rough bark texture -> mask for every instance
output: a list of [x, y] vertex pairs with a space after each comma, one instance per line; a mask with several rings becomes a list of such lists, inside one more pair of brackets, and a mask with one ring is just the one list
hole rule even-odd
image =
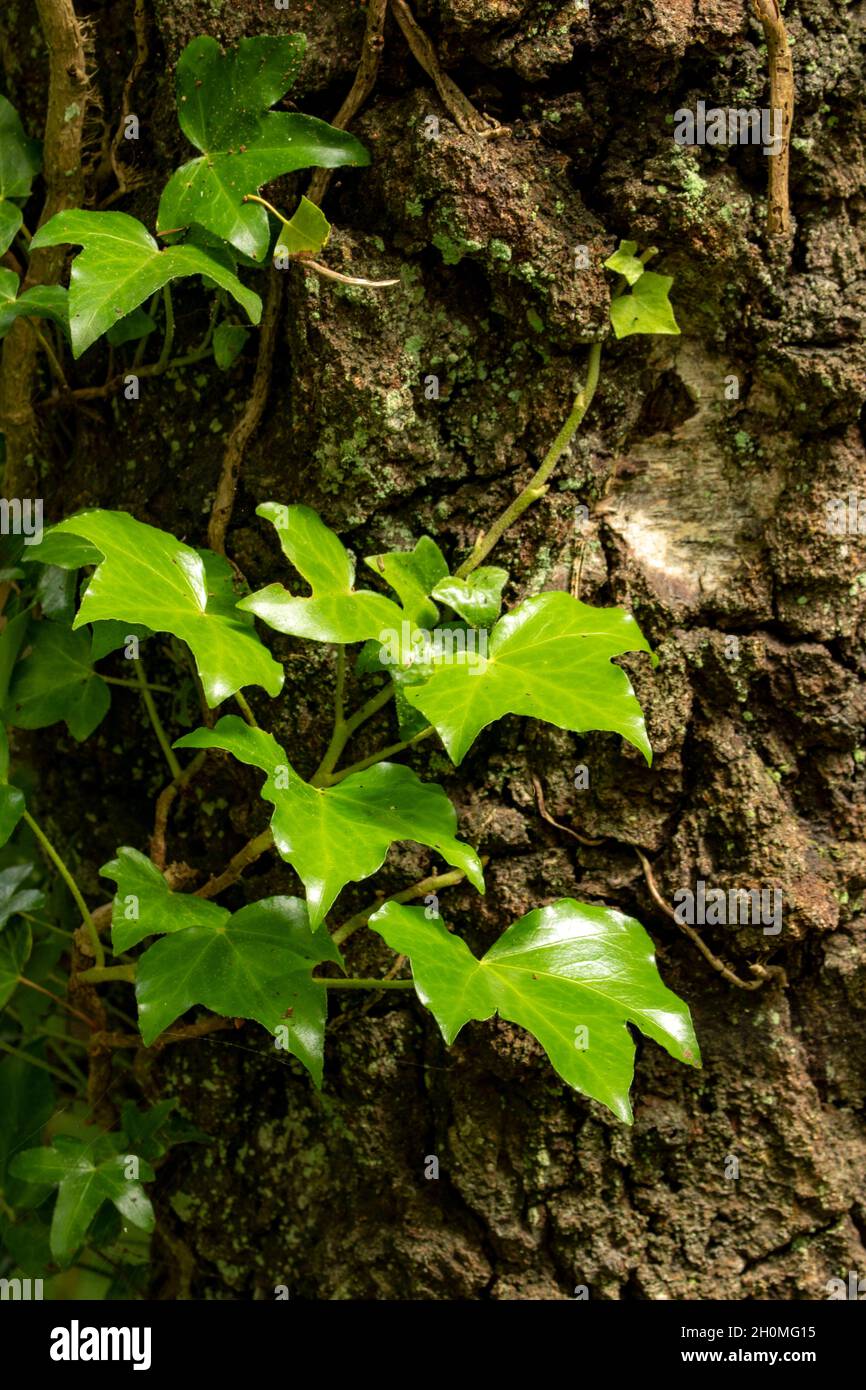
[[[450, 1052], [412, 997], [337, 1001], [322, 1094], [252, 1026], [165, 1051], [148, 1071], [152, 1095], [174, 1095], [213, 1143], [180, 1150], [161, 1172], [157, 1200], [170, 1238], [154, 1271], [154, 1293], [177, 1294], [180, 1241], [192, 1252], [194, 1296], [269, 1299], [282, 1283], [298, 1298], [564, 1299], [586, 1284], [595, 1298], [824, 1298], [828, 1278], [865, 1267], [866, 929], [864, 922], [864, 538], [827, 533], [826, 500], [866, 491], [866, 452], [858, 415], [864, 395], [864, 116], [859, 94], [865, 6], [821, 0], [788, 0], [798, 99], [791, 186], [796, 233], [791, 265], [777, 264], [764, 243], [766, 165], [759, 150], [675, 146], [671, 120], [680, 106], [765, 104], [768, 78], [759, 24], [738, 0], [429, 0], [415, 8], [452, 78], [511, 134], [482, 142], [458, 132], [389, 18], [379, 84], [353, 128], [375, 154], [371, 170], [337, 175], [324, 205], [336, 228], [329, 263], [367, 276], [403, 275], [403, 289], [373, 294], [291, 271], [268, 408], [245, 456], [228, 550], [255, 586], [283, 572], [254, 507], [263, 498], [312, 503], [361, 555], [432, 533], [455, 561], [526, 479], [561, 422], [591, 341], [606, 332], [608, 289], [601, 271], [575, 269], [576, 247], [588, 246], [593, 267], [622, 235], [660, 247], [659, 268], [673, 275], [682, 338], [607, 343], [597, 403], [547, 499], [530, 510], [492, 558], [512, 571], [509, 604], [543, 586], [567, 588], [585, 542], [581, 597], [631, 607], [662, 659], [629, 661], [657, 754], [651, 771], [616, 737], [578, 738], [512, 718], [485, 732], [459, 773], [427, 743], [410, 757], [456, 798], [464, 835], [490, 857], [487, 897], [450, 889], [442, 910], [478, 950], [532, 905], [563, 895], [618, 905], [647, 923], [667, 982], [692, 1004], [705, 1069], [682, 1069], [651, 1043], [639, 1045], [633, 1129], [563, 1088], [534, 1041], [506, 1023], [469, 1026]], [[52, 518], [85, 504], [121, 507], [201, 544], [219, 468], [219, 450], [251, 387], [252, 348], [227, 377], [199, 368], [78, 417], [69, 457], [45, 465], [42, 488]], [[143, 137], [131, 158], [145, 182], [120, 205], [152, 222], [163, 178], [185, 154], [167, 75], [189, 38], [306, 30], [310, 51], [295, 99], [301, 109], [332, 116], [353, 79], [365, 19], [356, 0], [213, 3], [156, 0], [148, 16], [149, 62], [132, 95]], [[45, 765], [42, 810], [97, 902], [105, 897], [97, 869], [123, 842], [145, 848], [162, 769], [131, 694], [83, 750], [61, 736]], [[750, 963], [772, 961], [786, 972], [750, 994], [729, 987], [653, 902], [631, 844], [648, 853], [663, 897], [694, 884], [784, 888], [784, 929], [705, 927], [705, 940], [747, 979]], [[209, 874], [266, 822], [253, 775], [215, 757], [171, 815], [169, 856]], [[276, 638], [289, 677], [277, 704], [251, 696], [308, 774], [326, 745], [331, 654]], [[104, 110], [116, 113], [132, 51], [132, 3], [89, 5]], [[12, 96], [38, 126], [42, 59], [23, 7], [11, 5], [5, 36]], [[289, 866], [263, 859], [233, 901], [297, 889]], [[394, 851], [384, 878], [391, 892], [428, 870], [425, 852]], [[605, 843], [586, 849], [538, 816], [533, 774], [555, 819]], [[179, 292], [179, 331], [197, 332], [201, 300], [190, 287]], [[356, 937], [359, 974], [388, 965], [384, 945]], [[576, 764], [589, 766], [590, 789], [574, 790]], [[370, 889], [345, 897], [347, 912], [368, 902]], [[439, 1157], [439, 1180], [424, 1178], [428, 1155]], [[425, 398], [428, 376], [439, 377], [439, 400]]]

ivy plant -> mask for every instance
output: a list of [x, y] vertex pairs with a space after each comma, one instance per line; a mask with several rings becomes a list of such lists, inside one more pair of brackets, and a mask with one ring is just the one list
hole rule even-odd
[[[51, 526], [38, 544], [13, 544], [1, 577], [4, 610], [0, 644], [0, 1004], [5, 1057], [0, 1067], [0, 1231], [21, 1269], [62, 1268], [89, 1252], [148, 1238], [154, 1214], [145, 1190], [170, 1143], [193, 1139], [160, 1105], [142, 1113], [130, 1104], [94, 1137], [81, 1103], [65, 1129], [50, 1121], [57, 1083], [80, 1097], [82, 1075], [62, 1023], [70, 1015], [89, 1027], [93, 1049], [151, 1048], [250, 1020], [323, 1086], [329, 994], [344, 990], [413, 990], [450, 1046], [466, 1023], [500, 1017], [533, 1035], [563, 1083], [629, 1123], [636, 1029], [688, 1066], [701, 1065], [688, 1007], [662, 982], [646, 928], [614, 906], [559, 897], [532, 905], [480, 954], [439, 913], [439, 893], [457, 884], [485, 893], [484, 861], [460, 830], [458, 813], [444, 788], [398, 760], [430, 739], [456, 769], [503, 717], [527, 717], [582, 736], [594, 730], [618, 736], [653, 762], [645, 716], [620, 657], [658, 661], [633, 615], [617, 606], [595, 607], [562, 590], [522, 593], [524, 581], [487, 559], [507, 530], [540, 498], [592, 402], [600, 374], [600, 340], [563, 426], [532, 478], [459, 563], [448, 558], [448, 536], [418, 536], [411, 548], [356, 557], [316, 511], [286, 497], [260, 501], [262, 537], [276, 537], [281, 558], [268, 583], [252, 592], [229, 560], [118, 510], [86, 509]], [[209, 37], [193, 40], [177, 64], [180, 127], [196, 153], [173, 174], [161, 196], [155, 234], [124, 212], [71, 210], [54, 215], [32, 238], [31, 246], [78, 245], [68, 287], [18, 294], [15, 272], [0, 270], [0, 331], [22, 314], [53, 320], [78, 356], [103, 337], [117, 350], [153, 333], [161, 298], [166, 333], [159, 362], [170, 362], [174, 320], [169, 284], [194, 275], [220, 293], [207, 350], [224, 370], [243, 348], [246, 328], [218, 315], [227, 295], [256, 324], [262, 303], [244, 279], [274, 251], [308, 258], [325, 246], [330, 228], [320, 209], [306, 199], [286, 218], [260, 197], [265, 183], [294, 169], [366, 163], [367, 154], [354, 138], [304, 114], [274, 110], [297, 74], [305, 43], [296, 36], [245, 40], [225, 52]], [[63, 721], [74, 740], [90, 739], [116, 698], [139, 698], [169, 770], [150, 849], [121, 843], [101, 871], [110, 903], [93, 910], [72, 870], [30, 808], [28, 780], [11, 763], [6, 727], [30, 731]], [[196, 890], [166, 867], [165, 840], [172, 801], [214, 757], [254, 769], [267, 825]], [[305, 748], [285, 747], [284, 637], [332, 648], [334, 727], [317, 767], [304, 776]], [[668, 277], [646, 270], [653, 253], [625, 240], [604, 263], [613, 276], [610, 321], [614, 337], [677, 333]], [[39, 157], [8, 104], [0, 104], [0, 235], [14, 240]], [[394, 846], [408, 842], [428, 856], [426, 877], [352, 911], [346, 898], [378, 874]], [[387, 974], [354, 975], [352, 937], [365, 929], [395, 958]], [[244, 871], [266, 852], [284, 861], [287, 893], [258, 898]], [[349, 743], [375, 719], [396, 721], [379, 751], [352, 757]], [[103, 1002], [119, 1000], [136, 1014], [137, 1036], [109, 1028]], [[66, 1000], [56, 990], [64, 957], [77, 987]], [[164, 680], [150, 680], [142, 653], [158, 664]]]

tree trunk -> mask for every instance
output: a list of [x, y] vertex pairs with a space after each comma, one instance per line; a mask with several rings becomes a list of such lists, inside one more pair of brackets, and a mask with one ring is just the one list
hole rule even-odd
[[[478, 951], [531, 906], [563, 895], [619, 907], [648, 926], [665, 981], [691, 1004], [704, 1070], [681, 1068], [651, 1042], [639, 1043], [632, 1129], [564, 1087], [529, 1035], [503, 1021], [469, 1025], [450, 1050], [413, 994], [333, 997], [323, 1092], [253, 1024], [167, 1049], [137, 1069], [151, 1099], [174, 1096], [212, 1143], [175, 1149], [155, 1189], [162, 1228], [151, 1294], [270, 1299], [279, 1284], [299, 1298], [564, 1299], [584, 1285], [596, 1299], [823, 1299], [828, 1278], [864, 1267], [866, 928], [864, 924], [864, 523], [840, 535], [827, 528], [828, 501], [866, 496], [866, 452], [858, 416], [864, 395], [863, 109], [858, 96], [863, 7], [788, 0], [797, 100], [791, 170], [792, 248], [766, 240], [767, 160], [758, 147], [679, 147], [671, 134], [678, 108], [766, 106], [770, 86], [761, 26], [741, 0], [669, 5], [657, 0], [415, 0], [414, 12], [460, 90], [509, 131], [484, 139], [458, 128], [390, 14], [376, 87], [351, 128], [374, 154], [371, 169], [336, 172], [323, 206], [335, 229], [325, 257], [333, 268], [402, 285], [373, 293], [288, 270], [272, 378], [261, 423], [245, 450], [226, 548], [254, 588], [283, 576], [283, 563], [254, 510], [263, 499], [314, 505], [360, 557], [433, 535], [455, 565], [531, 474], [565, 416], [590, 343], [606, 333], [608, 289], [600, 263], [622, 237], [657, 247], [683, 336], [605, 341], [601, 386], [579, 437], [545, 498], [528, 510], [490, 557], [512, 573], [505, 601], [578, 583], [584, 601], [630, 608], [662, 660], [628, 659], [656, 752], [652, 769], [614, 735], [574, 736], [514, 717], [486, 729], [459, 771], [428, 741], [408, 755], [413, 768], [442, 782], [460, 809], [462, 835], [489, 858], [487, 896], [450, 888], [441, 910]], [[229, 374], [197, 366], [67, 417], [70, 450], [40, 481], [49, 520], [85, 506], [117, 507], [202, 545], [225, 443], [253, 387], [255, 337]], [[331, 119], [350, 87], [360, 55], [365, 13], [352, 0], [199, 6], [158, 0], [146, 9], [147, 60], [130, 93], [142, 136], [122, 155], [141, 180], [117, 206], [153, 225], [160, 188], [188, 150], [177, 126], [171, 73], [183, 45], [202, 31], [230, 44], [246, 34], [306, 31], [309, 51], [293, 103]], [[130, 692], [83, 747], [53, 729], [38, 739], [43, 775], [39, 806], [97, 905], [107, 897], [96, 870], [124, 843], [146, 850], [164, 767]], [[170, 813], [168, 857], [207, 877], [267, 822], [254, 775], [215, 756]], [[249, 697], [307, 776], [329, 741], [332, 652], [274, 636], [288, 679], [280, 701]], [[782, 889], [783, 924], [698, 927], [725, 977], [662, 908], [696, 885]], [[104, 117], [115, 127], [134, 46], [132, 2], [84, 5]], [[28, 14], [4, 18], [9, 93], [35, 131], [44, 116]], [[299, 888], [288, 864], [263, 858], [225, 900], [230, 905]], [[429, 870], [426, 851], [392, 850], [383, 881], [394, 892]], [[201, 294], [189, 283], [177, 292], [178, 330], [190, 343], [204, 326]], [[388, 968], [383, 943], [354, 938], [357, 974]], [[97, 381], [105, 363], [97, 348], [79, 364], [79, 382]], [[382, 714], [356, 756], [396, 736]], [[283, 207], [307, 186], [300, 176], [276, 186]], [[348, 915], [371, 899], [363, 885], [341, 899]], [[175, 738], [199, 718], [175, 709]], [[148, 675], [173, 680], [168, 660]]]

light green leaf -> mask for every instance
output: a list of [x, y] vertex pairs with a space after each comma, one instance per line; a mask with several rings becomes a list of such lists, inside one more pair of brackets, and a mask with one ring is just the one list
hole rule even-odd
[[142, 224], [125, 213], [74, 210], [56, 214], [37, 233], [30, 244], [34, 248], [69, 243], [83, 246], [72, 265], [69, 294], [69, 321], [74, 357], [80, 356], [93, 342], [171, 280], [195, 274], [206, 275], [240, 303], [253, 323], [260, 322], [261, 297], [244, 287], [236, 275], [215, 256], [194, 244], [174, 246], [161, 250]]
[[610, 300], [610, 315], [616, 338], [622, 338], [636, 334], [680, 334], [668, 296], [674, 278], [645, 270], [629, 292]]
[[32, 625], [28, 636], [29, 652], [16, 666], [3, 708], [3, 718], [14, 726], [25, 729], [38, 729], [64, 720], [71, 735], [78, 742], [84, 741], [102, 721], [111, 704], [109, 688], [93, 670], [90, 655], [90, 638], [88, 632], [74, 632], [55, 622], [44, 622]]
[[[19, 279], [14, 271], [2, 268], [0, 272], [0, 339], [6, 334], [17, 317], [24, 317], [52, 320], [61, 328], [68, 339], [69, 334], [68, 311], [68, 294], [66, 289], [60, 286], [34, 286], [19, 295]], [[0, 204], [0, 219], [2, 219], [2, 204]]]
[[335, 533], [326, 526], [316, 512], [308, 507], [264, 503], [257, 508], [257, 514], [271, 521], [276, 529], [284, 554], [311, 586], [312, 597], [294, 597], [280, 584], [272, 584], [242, 600], [237, 607], [257, 616], [277, 631], [314, 640], [346, 644], [366, 640], [390, 630], [399, 631], [404, 614], [392, 601], [379, 594], [353, 590], [354, 567], [351, 557]]
[[448, 606], [460, 615], [470, 626], [484, 627], [496, 621], [500, 614], [502, 603], [502, 591], [508, 579], [508, 571], [497, 567], [481, 567], [465, 578], [447, 577], [438, 582], [432, 592], [434, 598]]
[[[147, 1232], [153, 1231], [155, 1223], [153, 1209], [140, 1181], [127, 1177], [130, 1156], [117, 1151], [122, 1136], [103, 1134], [89, 1142], [67, 1136], [56, 1136], [52, 1147], [30, 1149], [18, 1154], [9, 1165], [13, 1175], [33, 1183], [43, 1183], [59, 1187], [52, 1220], [50, 1241], [52, 1254], [61, 1266], [68, 1265], [84, 1242], [93, 1219], [106, 1201], [111, 1202], [125, 1221]], [[144, 1158], [136, 1158], [139, 1179], [153, 1181], [155, 1174]]]
[[411, 552], [395, 551], [365, 557], [365, 563], [396, 592], [410, 622], [421, 627], [429, 627], [437, 622], [438, 611], [430, 596], [438, 582], [448, 576], [448, 567], [440, 548], [432, 538], [425, 536], [419, 539]]
[[223, 52], [215, 40], [205, 35], [193, 40], [184, 50], [177, 65], [177, 95], [180, 124], [187, 137], [202, 154], [177, 170], [162, 193], [157, 220], [158, 233], [165, 235], [198, 224], [258, 262], [263, 259], [270, 241], [267, 214], [262, 205], [243, 203], [246, 195], [257, 194], [262, 185], [284, 174], [315, 165], [326, 167], [369, 164], [369, 155], [354, 137], [310, 116], [268, 110], [295, 81], [306, 43], [302, 35], [252, 37], [241, 41], [237, 47]]
[[22, 920], [8, 925], [0, 935], [0, 1009], [4, 1008], [17, 988], [21, 974], [30, 956], [32, 948], [32, 937], [29, 924]]
[[0, 931], [4, 928], [11, 918], [19, 913], [36, 911], [44, 905], [46, 895], [39, 889], [21, 887], [33, 871], [34, 866], [31, 862], [11, 865], [0, 870]]
[[461, 938], [450, 934], [440, 919], [428, 920], [424, 910], [387, 902], [368, 923], [394, 950], [409, 957], [418, 997], [432, 1010], [447, 1043], [451, 1044], [466, 1022], [498, 1015], [527, 1029], [541, 1043], [555, 1069], [569, 1085], [609, 1107], [618, 1118], [630, 1124], [632, 1117], [628, 1094], [634, 1071], [634, 1043], [626, 1025], [631, 1024], [660, 1044], [676, 1059], [699, 1067], [700, 1055], [687, 1006], [663, 984], [657, 970], [653, 943], [639, 922], [611, 909], [565, 899], [529, 913], [511, 926], [479, 961]]
[[331, 226], [319, 207], [302, 195], [298, 208], [289, 221], [282, 226], [275, 248], [275, 260], [281, 248], [290, 257], [302, 255], [317, 255], [326, 245], [330, 236]]
[[195, 926], [219, 926], [231, 916], [227, 909], [196, 895], [171, 891], [159, 869], [144, 855], [129, 846], [117, 850], [117, 857], [100, 868], [100, 874], [115, 881], [117, 889], [112, 906], [112, 948], [115, 954], [126, 952], [149, 935], [174, 933]]
[[629, 240], [622, 240], [615, 252], [604, 262], [604, 266], [614, 272], [624, 276], [629, 285], [634, 285], [644, 273], [645, 268], [644, 263], [637, 255], [637, 242]]
[[342, 965], [340, 953], [323, 927], [312, 934], [305, 904], [297, 898], [275, 897], [246, 906], [222, 923], [191, 927], [165, 937], [145, 951], [138, 964], [136, 984], [141, 1035], [146, 1046], [192, 1006], [199, 1004], [223, 1016], [254, 1019], [271, 1033], [285, 1027], [285, 1049], [293, 1053], [311, 1072], [317, 1085], [321, 1085], [324, 1031], [327, 1008], [325, 987], [312, 981], [311, 968], [327, 960]]
[[242, 351], [249, 335], [247, 330], [243, 326], [226, 323], [221, 323], [216, 328], [213, 337], [213, 350], [215, 363], [222, 371], [230, 368]]
[[316, 788], [303, 781], [291, 767], [284, 751], [270, 733], [251, 728], [236, 716], [224, 716], [213, 730], [199, 729], [177, 741], [176, 747], [226, 749], [241, 761], [259, 768], [268, 775], [260, 795], [274, 805], [271, 827], [279, 854], [293, 865], [306, 887], [311, 926], [318, 927], [345, 884], [371, 876], [382, 864], [393, 841], [412, 841], [433, 848], [450, 864], [463, 870], [480, 893], [484, 891], [482, 868], [476, 852], [456, 838], [456, 813], [444, 791], [436, 784], [423, 783], [413, 771], [401, 765], [382, 763], [348, 776], [333, 787]]
[[13, 200], [25, 200], [29, 197], [33, 178], [41, 166], [40, 143], [27, 137], [17, 113], [5, 97], [0, 96], [0, 256], [6, 252], [22, 224], [21, 210]]
[[273, 697], [281, 691], [284, 671], [259, 640], [249, 619], [232, 606], [225, 576], [231, 571], [224, 559], [202, 556], [167, 533], [138, 521], [124, 512], [95, 510], [82, 512], [50, 529], [34, 558], [46, 557], [58, 565], [68, 563], [62, 547], [54, 547], [55, 538], [81, 537], [103, 557], [88, 584], [73, 626], [77, 628], [87, 622], [112, 618], [131, 623], [141, 623], [155, 632], [170, 632], [190, 645], [208, 702], [212, 707], [247, 685], [260, 684]]
[[613, 657], [632, 651], [651, 651], [634, 619], [619, 608], [592, 608], [561, 592], [547, 592], [525, 601], [502, 618], [490, 632], [487, 655], [457, 649], [436, 662], [433, 677], [423, 685], [405, 688], [406, 699], [434, 724], [454, 763], [460, 763], [482, 728], [509, 713], [532, 717], [575, 732], [594, 730], [617, 732], [639, 749], [650, 764], [652, 755], [642, 712], [625, 672], [610, 662]]

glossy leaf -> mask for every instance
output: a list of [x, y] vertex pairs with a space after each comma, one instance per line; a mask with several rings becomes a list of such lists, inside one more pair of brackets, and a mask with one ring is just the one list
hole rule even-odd
[[[123, 1220], [147, 1232], [153, 1231], [155, 1223], [153, 1209], [140, 1181], [127, 1177], [130, 1156], [118, 1151], [123, 1136], [103, 1134], [88, 1142], [68, 1136], [57, 1135], [51, 1147], [31, 1148], [17, 1155], [9, 1166], [13, 1175], [30, 1182], [57, 1186], [58, 1191], [52, 1219], [50, 1241], [52, 1255], [62, 1267], [68, 1265], [85, 1242], [91, 1223], [105, 1202], [111, 1202]], [[139, 1176], [142, 1181], [153, 1181], [155, 1174], [145, 1159], [136, 1156]]]
[[39, 143], [26, 135], [17, 112], [5, 97], [0, 96], [0, 256], [7, 251], [22, 225], [22, 214], [17, 202], [24, 202], [29, 196], [33, 178], [41, 166]]
[[0, 930], [2, 930], [14, 915], [24, 912], [32, 912], [38, 910], [45, 904], [45, 894], [41, 889], [21, 887], [33, 872], [34, 865], [30, 863], [21, 863], [7, 866], [0, 871]]
[[483, 875], [477, 853], [456, 838], [456, 812], [443, 790], [436, 784], [423, 783], [413, 771], [401, 765], [382, 763], [348, 776], [332, 788], [316, 788], [303, 781], [290, 766], [284, 751], [270, 733], [251, 728], [236, 716], [224, 716], [213, 730], [199, 729], [177, 741], [176, 747], [226, 749], [241, 761], [259, 768], [268, 775], [261, 795], [275, 807], [270, 826], [280, 855], [293, 865], [306, 887], [311, 926], [318, 927], [344, 885], [370, 876], [382, 865], [392, 842], [408, 840], [433, 848], [450, 864], [463, 870], [477, 889], [483, 892]]
[[184, 50], [177, 64], [177, 95], [180, 124], [189, 141], [203, 153], [177, 170], [162, 193], [157, 220], [159, 234], [166, 235], [195, 224], [201, 226], [257, 261], [262, 261], [269, 243], [267, 211], [258, 204], [244, 203], [245, 195], [257, 194], [262, 185], [282, 175], [311, 166], [367, 165], [370, 156], [355, 138], [318, 119], [294, 113], [269, 111], [295, 81], [306, 44], [302, 35], [248, 37], [226, 52], [209, 36], [196, 37]]
[[354, 565], [351, 557], [335, 533], [328, 528], [314, 510], [305, 506], [284, 506], [274, 503], [264, 503], [257, 508], [257, 514], [271, 521], [277, 531], [283, 553], [309, 584], [312, 591], [311, 597], [295, 597], [280, 584], [272, 584], [242, 600], [239, 609], [255, 614], [276, 631], [313, 640], [346, 644], [377, 637], [387, 630], [399, 631], [404, 614], [392, 601], [379, 594], [353, 589]]
[[125, 213], [73, 210], [57, 214], [38, 230], [31, 243], [32, 248], [71, 243], [83, 248], [73, 261], [69, 292], [69, 324], [74, 357], [78, 357], [98, 338], [172, 280], [192, 275], [206, 275], [241, 304], [253, 323], [258, 323], [261, 315], [261, 298], [243, 285], [236, 275], [215, 255], [192, 243], [161, 249], [142, 224]]
[[437, 583], [432, 592], [434, 598], [448, 606], [473, 627], [484, 627], [496, 621], [502, 608], [502, 591], [508, 579], [508, 571], [490, 566], [477, 569], [465, 578], [447, 577]]
[[32, 948], [32, 935], [29, 925], [22, 920], [8, 925], [0, 934], [0, 1010], [6, 1005], [18, 986], [19, 979], [30, 956]]
[[[19, 295], [19, 278], [13, 270], [0, 268], [0, 339], [6, 334], [17, 317], [51, 320], [59, 326], [67, 337], [69, 336], [68, 307], [68, 294], [66, 289], [60, 286], [33, 286]], [[2, 204], [0, 204], [0, 219], [2, 219]]]
[[436, 727], [454, 763], [460, 763], [482, 728], [509, 713], [536, 718], [576, 732], [599, 730], [617, 732], [642, 751], [649, 764], [652, 756], [642, 712], [626, 674], [610, 660], [628, 651], [651, 651], [634, 619], [619, 608], [592, 608], [561, 592], [548, 592], [525, 601], [502, 618], [490, 632], [487, 655], [456, 650], [436, 661], [434, 674], [425, 684], [406, 688], [406, 699]]
[[644, 271], [627, 293], [612, 299], [610, 305], [610, 317], [617, 339], [636, 334], [675, 335], [680, 333], [668, 296], [674, 278], [649, 271]]
[[84, 742], [102, 721], [111, 704], [109, 688], [92, 668], [90, 636], [88, 632], [74, 632], [56, 622], [42, 622], [31, 626], [28, 636], [29, 653], [16, 665], [3, 708], [3, 718], [14, 726], [25, 729], [38, 729], [64, 720], [73, 739]]
[[274, 897], [246, 906], [221, 923], [190, 927], [162, 938], [145, 952], [138, 963], [136, 986], [141, 1034], [146, 1046], [196, 1003], [224, 1016], [254, 1019], [272, 1034], [284, 1027], [285, 1050], [293, 1052], [321, 1085], [327, 1000], [325, 987], [312, 981], [311, 968], [327, 960], [342, 964], [340, 953], [324, 928], [311, 932], [305, 904], [297, 898]]
[[436, 585], [448, 575], [448, 567], [440, 548], [432, 538], [425, 536], [419, 539], [412, 551], [394, 551], [365, 557], [365, 563], [396, 592], [409, 620], [421, 627], [428, 627], [436, 623], [439, 612], [430, 597]]
[[565, 899], [533, 911], [512, 925], [480, 960], [437, 919], [428, 920], [424, 910], [388, 902], [368, 923], [394, 950], [409, 957], [418, 997], [431, 1009], [448, 1044], [471, 1019], [486, 1020], [496, 1014], [527, 1029], [541, 1043], [555, 1069], [569, 1085], [609, 1107], [617, 1117], [630, 1124], [632, 1116], [628, 1093], [633, 1076], [635, 1047], [627, 1025], [632, 1024], [661, 1045], [676, 1059], [699, 1067], [700, 1055], [687, 1006], [663, 984], [656, 967], [653, 943], [639, 922], [611, 909]]
[[150, 935], [178, 932], [192, 926], [219, 926], [231, 916], [227, 909], [196, 895], [171, 891], [162, 873], [145, 855], [131, 847], [120, 847], [116, 858], [100, 868], [100, 874], [115, 881], [117, 887], [112, 906], [112, 948], [115, 954], [126, 952]]
[[57, 564], [67, 563], [61, 546], [59, 559], [54, 540], [67, 537], [83, 538], [102, 558], [85, 591], [73, 627], [104, 618], [142, 624], [154, 631], [170, 632], [190, 645], [209, 705], [216, 705], [246, 685], [259, 684], [275, 697], [283, 685], [283, 670], [256, 636], [252, 622], [233, 606], [230, 565], [220, 557], [204, 557], [169, 534], [120, 512], [95, 510], [82, 512], [50, 529], [34, 558], [47, 558]]

